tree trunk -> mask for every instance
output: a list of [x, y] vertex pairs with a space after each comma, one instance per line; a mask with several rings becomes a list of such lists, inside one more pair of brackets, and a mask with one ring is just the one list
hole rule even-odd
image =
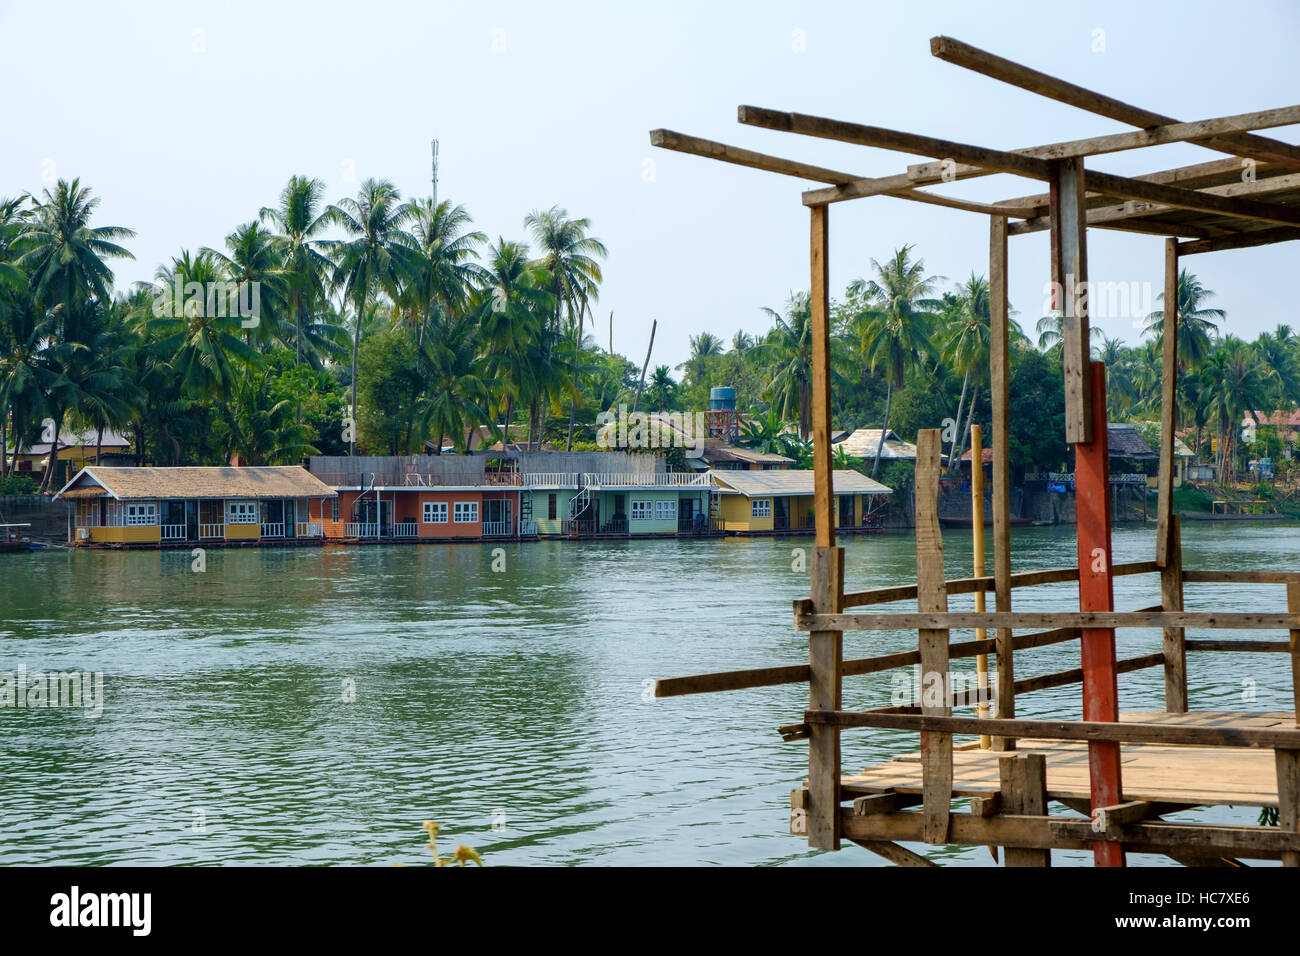
[[97, 430], [97, 437], [96, 450], [95, 465], [98, 466], [101, 464], [102, 450], [102, 437], [104, 429], [102, 425]]
[[879, 467], [886, 435], [888, 430], [888, 426], [892, 403], [892, 398], [893, 384], [891, 378], [887, 384], [887, 397], [881, 434], [871, 475], [873, 479], [876, 477]]
[[[960, 461], [960, 456], [965, 453], [976, 403], [978, 398], [979, 386], [977, 383], [973, 388], [972, 393], [972, 397], [967, 414], [965, 426], [960, 435], [960, 442], [956, 450], [957, 460]], [[972, 457], [972, 469], [975, 467], [982, 467], [982, 463], [977, 464]]]
[[955, 468], [956, 448], [959, 436], [959, 432], [967, 390], [969, 378], [969, 370], [964, 375], [962, 388], [956, 417], [954, 421], [954, 431], [949, 454], [948, 473], [951, 474]]
[[0, 480], [8, 476], [8, 466], [7, 425], [8, 416], [6, 407], [0, 407]]
[[58, 462], [58, 454], [62, 414], [55, 419], [55, 428], [47, 465], [46, 473], [40, 485], [39, 490], [44, 491], [50, 486], [57, 472]]
[[351, 409], [352, 427], [352, 440], [349, 444], [349, 455], [355, 455], [355, 439], [358, 426], [357, 391], [357, 372], [362, 309], [358, 308], [352, 353]]
[[513, 411], [513, 396], [508, 395], [506, 401], [505, 419], [503, 428], [502, 447], [503, 454], [508, 450], [509, 440], [509, 433]]

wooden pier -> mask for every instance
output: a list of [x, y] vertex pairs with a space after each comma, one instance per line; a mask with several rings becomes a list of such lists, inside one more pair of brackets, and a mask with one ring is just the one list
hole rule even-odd
[[[1300, 239], [1300, 148], [1251, 131], [1300, 122], [1300, 105], [1185, 123], [1064, 81], [946, 37], [935, 37], [930, 52], [950, 63], [1138, 129], [1007, 152], [816, 116], [741, 106], [739, 122], [779, 131], [910, 153], [929, 159], [895, 176], [867, 178], [665, 130], [651, 132], [652, 145], [825, 184], [801, 194], [810, 214], [810, 237], [816, 540], [810, 564], [810, 596], [794, 603], [794, 626], [809, 634], [808, 663], [662, 680], [655, 687], [660, 697], [807, 682], [810, 706], [779, 733], [808, 747], [808, 778], [792, 791], [789, 828], [816, 849], [838, 850], [847, 839], [901, 865], [933, 865], [903, 842], [1001, 846], [1006, 866], [1049, 866], [1053, 849], [1091, 849], [1096, 865], [1123, 866], [1128, 852], [1159, 853], [1188, 865], [1234, 865], [1247, 858], [1300, 866], [1300, 574], [1184, 568], [1178, 517], [1173, 512], [1174, 438], [1176, 430], [1177, 316], [1166, 313], [1163, 329], [1163, 375], [1157, 524], [1153, 560], [1120, 566], [1112, 562], [1104, 366], [1089, 360], [1087, 226], [1164, 236], [1164, 302], [1177, 303], [1178, 261], [1185, 256]], [[946, 580], [939, 522], [940, 442], [938, 429], [920, 432], [915, 479], [917, 584], [845, 593], [843, 550], [835, 545], [830, 408], [829, 212], [833, 203], [882, 194], [986, 216], [989, 221], [994, 574]], [[1075, 445], [1078, 561], [1075, 567], [1012, 574], [1010, 540], [1008, 238], [1049, 230], [1054, 305], [1063, 317], [1066, 441]], [[1199, 712], [1189, 709], [1189, 652], [1273, 653], [1292, 679], [1293, 711], [1283, 713]], [[1228, 158], [1126, 178], [1085, 168], [1085, 157], [1173, 142], [1192, 142]], [[843, 679], [920, 665], [920, 699], [905, 705], [860, 712], [842, 709]], [[1247, 613], [1191, 613], [1183, 610], [1186, 585], [1278, 584], [1277, 604]], [[874, 729], [916, 732], [920, 749], [851, 774], [841, 766], [841, 733]], [[1004, 172], [1047, 183], [1049, 192], [990, 203], [969, 201], [925, 187]], [[854, 630], [917, 630], [917, 650], [846, 661], [842, 634]], [[1149, 668], [1164, 669], [1164, 711], [1121, 715], [1120, 675]], [[1081, 687], [1079, 714], [1050, 720], [1017, 718], [1018, 695], [1075, 684]], [[1017, 677], [1014, 651], [1077, 641], [1080, 667], [1051, 674]], [[1226, 805], [1268, 808], [1277, 812], [1277, 825], [1242, 826], [1165, 820], [1181, 810]], [[1078, 609], [1033, 614], [1012, 609], [1015, 589], [1077, 581]], [[950, 661], [987, 655], [995, 658], [995, 693], [954, 693]], [[1113, 580], [1123, 575], [1150, 575], [1153, 606], [1122, 611], [1114, 606]], [[1135, 658], [1116, 657], [1116, 628], [1159, 628], [1160, 645]], [[1187, 639], [1186, 629], [1280, 631], [1279, 640]], [[949, 612], [949, 595], [980, 594], [976, 612]], [[953, 642], [952, 631], [974, 630], [977, 639]], [[983, 594], [994, 594], [994, 611], [983, 610]], [[992, 706], [988, 718], [976, 710], [982, 699]], [[904, 601], [906, 611], [873, 609]]]

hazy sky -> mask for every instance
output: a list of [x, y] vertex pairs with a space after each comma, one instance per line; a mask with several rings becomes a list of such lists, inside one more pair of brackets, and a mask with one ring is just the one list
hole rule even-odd
[[[798, 180], [650, 148], [647, 132], [664, 127], [866, 175], [897, 173], [919, 158], [739, 126], [735, 106], [753, 104], [884, 126], [1004, 149], [1126, 130], [1123, 125], [1036, 97], [930, 57], [928, 37], [946, 34], [1149, 109], [1191, 120], [1291, 104], [1300, 92], [1300, 3], [1014, 3], [551, 3], [36, 3], [0, 2], [0, 30], [9, 92], [0, 139], [0, 196], [42, 190], [56, 177], [80, 177], [102, 200], [97, 222], [133, 227], [135, 261], [115, 264], [119, 287], [146, 278], [183, 248], [220, 247], [226, 235], [275, 200], [291, 173], [320, 177], [331, 201], [351, 194], [367, 176], [389, 178], [408, 196], [429, 195], [429, 138], [441, 140], [440, 197], [464, 203], [489, 237], [523, 238], [523, 216], [554, 204], [589, 219], [610, 250], [597, 316], [602, 344], [613, 309], [615, 348], [641, 363], [652, 317], [660, 321], [653, 364], [683, 361], [691, 333], [766, 329], [762, 306], [781, 307], [790, 291], [808, 285], [808, 217]], [[987, 269], [987, 220], [980, 216], [879, 197], [831, 207], [831, 286], [837, 292], [903, 243], [914, 243], [928, 271], [955, 281]], [[1188, 261], [1228, 312], [1230, 330], [1247, 337], [1292, 317], [1297, 244], [1200, 256]], [[1091, 279], [1161, 283], [1162, 240], [1090, 230]], [[1011, 240], [1011, 305], [1028, 328], [1039, 318], [1049, 258], [1041, 234]], [[1093, 168], [1134, 175], [1219, 156], [1196, 146], [1176, 145], [1091, 159]], [[990, 201], [1043, 191], [1039, 183], [999, 176], [943, 187], [954, 195]], [[1131, 318], [1101, 320], [1105, 333], [1137, 340]], [[1267, 134], [1297, 143], [1300, 130], [1290, 127]]]

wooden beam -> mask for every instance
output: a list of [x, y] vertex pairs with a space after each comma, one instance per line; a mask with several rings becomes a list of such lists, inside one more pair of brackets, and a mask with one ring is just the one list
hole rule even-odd
[[1090, 333], [1087, 296], [1088, 278], [1085, 212], [1083, 206], [1084, 171], [1082, 159], [1060, 161], [1055, 168], [1052, 183], [1053, 210], [1052, 219], [1054, 225], [1051, 266], [1053, 307], [1063, 315], [1063, 370], [1065, 385], [1065, 438], [1067, 443], [1075, 444], [1092, 442], [1094, 428], [1091, 396], [1090, 353]]
[[933, 868], [939, 865], [924, 857], [891, 841], [876, 841], [851, 839], [852, 842], [900, 866]]
[[[1044, 818], [1047, 814], [1047, 794], [1045, 757], [1040, 753], [1008, 753], [998, 757], [1001, 801], [1007, 813]], [[1008, 867], [1045, 867], [1051, 865], [1050, 850], [1006, 846], [1004, 850], [1004, 864]]]
[[846, 183], [861, 178], [854, 174], [841, 172], [810, 164], [785, 159], [665, 129], [650, 130], [650, 142], [652, 146], [700, 156], [747, 167], [825, 183]]
[[1172, 627], [1230, 629], [1260, 629], [1289, 630], [1300, 627], [1300, 614], [1248, 612], [1175, 612], [1153, 611], [1103, 612], [951, 612], [946, 613], [818, 614], [805, 615], [796, 619], [796, 628], [800, 630], [833, 629], [859, 631], [931, 629], [1020, 628], [1157, 628]]
[[1283, 653], [1291, 653], [1290, 641], [1254, 641], [1232, 640], [1213, 640], [1199, 639], [1185, 641], [1186, 650], [1193, 651], [1266, 653], [1270, 652]]
[[[951, 63], [1063, 103], [1142, 128], [1154, 127], [1178, 122], [1175, 118], [1143, 109], [1038, 71], [945, 36], [931, 38], [932, 55]], [[1290, 144], [1248, 133], [1225, 133], [1191, 141], [1226, 153], [1286, 164], [1300, 168], [1300, 149]]]
[[1273, 583], [1278, 584], [1300, 584], [1300, 572], [1272, 571], [1257, 570], [1235, 571], [1190, 569], [1183, 571], [1183, 580], [1188, 583], [1224, 583], [1247, 584]]
[[[993, 454], [993, 489], [992, 500], [993, 520], [995, 609], [1004, 613], [1011, 611], [1010, 479], [1009, 382], [1010, 376], [1007, 223], [1005, 217], [991, 216], [990, 221], [989, 285], [990, 305], [990, 381], [992, 408]], [[1013, 641], [1011, 628], [1000, 628], [995, 632], [997, 689], [996, 717], [1015, 717], [1015, 687]], [[1001, 751], [1015, 750], [1014, 738], [991, 738], [993, 749]]]
[[[1300, 626], [1290, 629], [1288, 642], [1291, 659], [1293, 710], [1298, 727], [1300, 727]], [[1287, 594], [1288, 610], [1294, 615], [1300, 615], [1300, 584], [1290, 583], [1287, 587]]]
[[1300, 239], [1300, 229], [1285, 227], [1249, 231], [1226, 237], [1181, 242], [1178, 247], [1180, 256], [1252, 247]]
[[1049, 179], [1050, 165], [1047, 161], [1015, 153], [954, 142], [905, 132], [796, 113], [779, 111], [750, 106], [740, 106], [737, 117], [741, 123], [779, 131], [791, 132], [822, 138], [967, 163], [993, 170], [1023, 175], [1042, 180]]
[[[1275, 761], [1278, 791], [1279, 828], [1291, 834], [1300, 833], [1300, 749], [1286, 749], [1280, 748], [1275, 751]], [[1300, 867], [1300, 851], [1292, 850], [1282, 852], [1282, 864], [1287, 867]]]
[[831, 330], [829, 276], [829, 209], [825, 205], [810, 208], [811, 226], [810, 258], [811, 274], [810, 294], [812, 373], [811, 393], [814, 478], [814, 504], [817, 546], [828, 548], [835, 545], [833, 474], [831, 439], [831, 365], [830, 348]]
[[1219, 195], [1209, 192], [1145, 182], [1130, 178], [1089, 170], [1086, 177], [1088, 189], [1107, 195], [1152, 202], [1175, 208], [1219, 214], [1223, 216], [1290, 226], [1300, 225], [1300, 208], [1257, 201], [1238, 195]]
[[[946, 612], [948, 607], [945, 580], [943, 544], [938, 518], [938, 502], [941, 464], [941, 432], [937, 429], [923, 429], [918, 432], [914, 489], [917, 580], [917, 607], [919, 612]], [[923, 733], [921, 737], [925, 824], [924, 833], [927, 844], [947, 844], [952, 794], [952, 735]], [[923, 713], [950, 716], [949, 633], [945, 629], [919, 629], [918, 646], [921, 658], [921, 704]], [[931, 703], [937, 683], [938, 703]]]
[[874, 728], [919, 732], [924, 731], [971, 735], [989, 732], [1029, 739], [1098, 741], [1257, 749], [1267, 749], [1300, 747], [1300, 729], [1204, 726], [1185, 724], [1010, 719], [875, 712], [810, 710], [805, 713], [804, 722], [810, 725], [824, 724], [841, 728]]

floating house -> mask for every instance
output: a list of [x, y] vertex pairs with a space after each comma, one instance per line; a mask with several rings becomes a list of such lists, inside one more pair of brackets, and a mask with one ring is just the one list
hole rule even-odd
[[323, 517], [331, 508], [337, 493], [300, 466], [115, 468], [94, 466], [83, 468], [55, 497], [75, 504], [75, 544], [83, 546], [129, 547], [183, 546], [193, 544], [319, 544], [323, 539]]
[[[777, 471], [731, 471], [714, 473], [714, 478], [720, 487], [720, 511], [724, 533], [739, 535], [766, 535], [778, 533], [810, 533], [815, 527], [815, 501], [814, 472], [809, 470], [781, 470]], [[853, 470], [834, 470], [836, 528], [847, 532], [879, 529], [879, 522], [874, 519], [878, 497], [890, 494], [892, 489]]]

